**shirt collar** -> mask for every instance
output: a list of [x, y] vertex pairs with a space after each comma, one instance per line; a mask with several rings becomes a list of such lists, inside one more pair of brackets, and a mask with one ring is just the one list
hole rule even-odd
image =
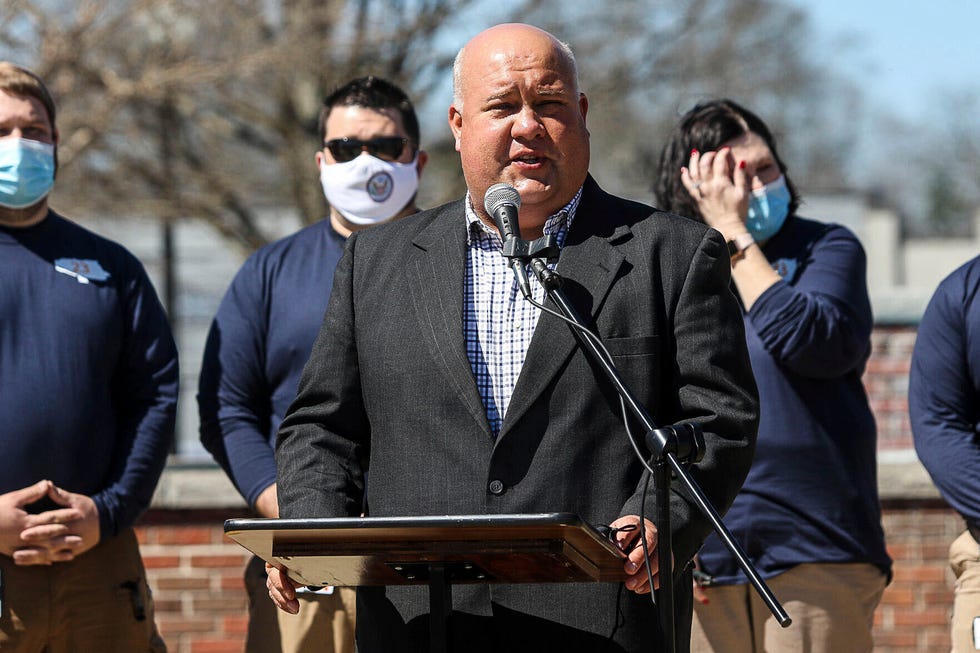
[[[561, 209], [546, 220], [543, 230], [544, 235], [554, 234], [559, 241], [559, 246], [563, 245], [564, 237], [571, 225], [576, 213], [584, 188], [580, 187], [574, 197]], [[472, 244], [473, 239], [487, 238], [491, 239], [496, 248], [502, 248], [502, 243], [499, 236], [495, 230], [480, 219], [472, 205], [470, 194], [467, 190], [465, 201], [465, 214], [468, 227], [467, 234], [467, 244]]]

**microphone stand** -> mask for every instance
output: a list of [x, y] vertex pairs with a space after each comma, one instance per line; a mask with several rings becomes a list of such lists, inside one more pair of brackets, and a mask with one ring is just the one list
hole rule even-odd
[[552, 236], [545, 236], [530, 243], [514, 238], [510, 247], [505, 246], [503, 254], [512, 260], [519, 260], [522, 270], [528, 261], [535, 275], [561, 313], [565, 317], [586, 354], [596, 363], [613, 386], [629, 411], [644, 426], [646, 446], [653, 452], [656, 499], [655, 522], [658, 535], [657, 551], [661, 570], [667, 569], [666, 573], [659, 573], [660, 587], [655, 594], [666, 652], [675, 652], [674, 606], [669, 495], [671, 472], [687, 489], [724, 544], [734, 556], [754, 587], [783, 628], [791, 624], [790, 618], [733, 537], [704, 493], [684, 467], [681, 461], [698, 462], [704, 454], [704, 443], [699, 424], [687, 423], [657, 428], [647, 411], [624, 382], [614, 363], [603, 350], [600, 339], [590, 332], [562, 289], [563, 277], [548, 267], [545, 258], [557, 259], [558, 249]]

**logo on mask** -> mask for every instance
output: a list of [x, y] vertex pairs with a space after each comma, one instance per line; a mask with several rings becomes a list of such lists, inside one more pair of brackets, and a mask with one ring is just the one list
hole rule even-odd
[[385, 161], [364, 153], [351, 161], [331, 164], [321, 163], [321, 182], [327, 202], [348, 221], [357, 225], [370, 225], [390, 219], [405, 207], [412, 199], [418, 188], [418, 156], [410, 163], [398, 163]]
[[368, 194], [372, 200], [380, 203], [386, 201], [392, 194], [394, 185], [391, 175], [386, 171], [380, 171], [371, 176], [366, 185]]

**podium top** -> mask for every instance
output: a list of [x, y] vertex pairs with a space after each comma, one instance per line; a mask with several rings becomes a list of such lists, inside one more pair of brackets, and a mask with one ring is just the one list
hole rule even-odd
[[225, 521], [226, 535], [262, 559], [285, 567], [292, 578], [304, 584], [343, 586], [425, 584], [434, 565], [440, 565], [454, 583], [593, 582], [618, 582], [625, 579], [622, 551], [591, 526], [572, 513], [473, 515], [307, 519], [238, 519]]

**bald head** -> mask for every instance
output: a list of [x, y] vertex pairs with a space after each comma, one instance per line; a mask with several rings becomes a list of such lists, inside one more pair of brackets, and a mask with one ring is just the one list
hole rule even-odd
[[449, 110], [449, 119], [473, 208], [489, 224], [483, 205], [486, 190], [495, 183], [506, 183], [516, 188], [521, 197], [521, 230], [523, 238], [538, 238], [548, 218], [571, 201], [587, 177], [589, 161], [589, 136], [585, 121], [588, 107], [587, 99], [578, 89], [574, 59], [569, 48], [547, 32], [528, 25], [506, 24], [491, 28], [474, 37], [460, 52], [455, 65], [454, 103]]
[[458, 107], [462, 107], [463, 89], [463, 71], [468, 51], [472, 51], [474, 60], [482, 48], [496, 47], [497, 42], [512, 43], [518, 47], [526, 47], [533, 39], [549, 43], [559, 58], [563, 60], [562, 64], [566, 69], [574, 83], [574, 90], [577, 94], [579, 90], [577, 68], [574, 53], [568, 44], [561, 41], [545, 30], [526, 24], [510, 23], [495, 26], [481, 32], [459, 50], [453, 62], [453, 104]]

